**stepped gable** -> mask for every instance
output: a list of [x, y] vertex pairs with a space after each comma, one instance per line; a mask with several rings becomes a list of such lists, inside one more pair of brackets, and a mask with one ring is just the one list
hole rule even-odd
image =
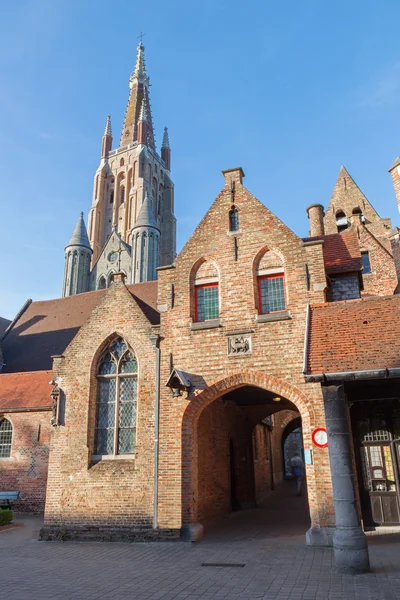
[[0, 375], [0, 410], [3, 411], [19, 409], [19, 410], [28, 409], [46, 409], [50, 410], [52, 406], [52, 399], [50, 395], [51, 391], [54, 386], [51, 384], [52, 374], [50, 370], [31, 372], [3, 374]]
[[311, 306], [310, 319], [310, 329], [308, 351], [308, 367], [307, 374], [314, 374], [383, 369], [400, 367], [400, 295], [396, 295], [341, 302], [337, 302]]
[[[52, 369], [52, 356], [62, 354], [95, 308], [105, 296], [108, 290], [104, 289], [52, 300], [32, 302], [16, 323], [2, 344], [4, 367], [2, 373], [13, 373], [29, 371], [39, 371]], [[157, 281], [126, 286], [151, 324], [159, 324], [159, 314], [156, 308], [157, 302]]]
[[350, 272], [361, 271], [363, 266], [360, 249], [356, 232], [352, 228], [341, 233], [306, 238], [302, 238], [304, 242], [323, 240], [323, 255], [327, 275]]

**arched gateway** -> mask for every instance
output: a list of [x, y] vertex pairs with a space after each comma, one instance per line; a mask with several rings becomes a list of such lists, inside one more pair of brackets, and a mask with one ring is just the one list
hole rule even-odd
[[[214, 382], [191, 399], [183, 415], [182, 424], [182, 512], [183, 534], [188, 539], [195, 539], [202, 528], [198, 525], [208, 516], [221, 516], [232, 508], [232, 468], [232, 449], [236, 442], [238, 447], [236, 464], [258, 459], [256, 447], [248, 445], [254, 426], [259, 423], [265, 426], [266, 433], [275, 427], [277, 431], [278, 449], [281, 453], [281, 435], [287, 419], [287, 410], [296, 411], [302, 421], [304, 448], [311, 448], [311, 433], [316, 423], [314, 407], [302, 391], [293, 385], [276, 377], [251, 370], [232, 374]], [[326, 462], [327, 456], [323, 455], [307, 467], [307, 482], [311, 523], [311, 529], [329, 528], [333, 526], [332, 516], [328, 516], [327, 506], [321, 507], [318, 490], [329, 487], [330, 474]], [[250, 507], [248, 490], [242, 492], [242, 508]], [[209, 436], [212, 426], [217, 433], [215, 438], [204, 441], [204, 431]], [[254, 485], [254, 473], [248, 474], [247, 487]], [[217, 489], [212, 490], [213, 482], [204, 478], [206, 473], [217, 482]], [[235, 489], [243, 487], [240, 477], [234, 484]], [[226, 464], [226, 471], [223, 463], [222, 476], [219, 471], [224, 460]], [[317, 468], [321, 472], [318, 482], [316, 476]], [[232, 416], [234, 412], [236, 416], [236, 430]], [[204, 498], [209, 493], [208, 505]], [[282, 456], [276, 463], [282, 465]], [[271, 426], [271, 415], [275, 424]], [[282, 467], [279, 475], [283, 479]]]

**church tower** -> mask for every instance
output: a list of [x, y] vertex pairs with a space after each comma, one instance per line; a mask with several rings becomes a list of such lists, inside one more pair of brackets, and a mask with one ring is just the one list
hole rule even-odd
[[[149, 92], [150, 81], [147, 75], [144, 54], [144, 45], [140, 43], [137, 49], [137, 56], [135, 68], [129, 79], [129, 96], [118, 149], [112, 150], [112, 133], [110, 116], [108, 117], [102, 140], [102, 150], [100, 164], [94, 179], [93, 196], [88, 225], [90, 243], [93, 250], [90, 290], [99, 287], [99, 281], [109, 280], [108, 273], [113, 267], [111, 260], [118, 248], [114, 246], [123, 244], [124, 251], [132, 256], [123, 258], [126, 268], [127, 281], [143, 281], [154, 278], [155, 268], [173, 263], [175, 258], [176, 243], [175, 239], [176, 221], [174, 214], [174, 186], [170, 176], [171, 160], [171, 153], [167, 130], [165, 128], [160, 155], [156, 148]], [[144, 209], [148, 217], [146, 227], [150, 227], [157, 251], [153, 262], [155, 266], [137, 269], [137, 251], [132, 249], [133, 239], [137, 240], [138, 232], [143, 233], [141, 222]], [[137, 273], [142, 273], [144, 278]]]
[[65, 263], [63, 287], [63, 297], [77, 294], [88, 291], [89, 287], [89, 277], [92, 252], [83, 217], [83, 213], [81, 213], [70, 240], [65, 249]]
[[132, 283], [136, 283], [154, 280], [158, 277], [156, 271], [159, 251], [159, 242], [160, 232], [153, 214], [152, 207], [148, 195], [146, 194], [133, 229], [132, 248]]

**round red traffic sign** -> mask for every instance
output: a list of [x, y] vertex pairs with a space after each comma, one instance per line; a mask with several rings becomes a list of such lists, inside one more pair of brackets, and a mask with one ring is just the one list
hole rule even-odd
[[313, 431], [312, 436], [312, 440], [315, 446], [316, 446], [320, 448], [324, 448], [328, 446], [327, 432], [325, 428], [317, 428]]

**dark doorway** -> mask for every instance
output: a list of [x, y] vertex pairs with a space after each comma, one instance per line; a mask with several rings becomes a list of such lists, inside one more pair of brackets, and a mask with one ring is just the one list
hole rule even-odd
[[289, 422], [282, 434], [282, 447], [283, 469], [284, 479], [292, 479], [291, 459], [297, 453], [304, 461], [303, 435], [302, 434], [301, 417], [298, 417]]
[[236, 471], [235, 466], [235, 453], [233, 441], [230, 437], [229, 444], [229, 454], [230, 476], [230, 503], [231, 511], [235, 511], [239, 509], [239, 506], [236, 493], [236, 483], [235, 479], [236, 475], [235, 476]]

